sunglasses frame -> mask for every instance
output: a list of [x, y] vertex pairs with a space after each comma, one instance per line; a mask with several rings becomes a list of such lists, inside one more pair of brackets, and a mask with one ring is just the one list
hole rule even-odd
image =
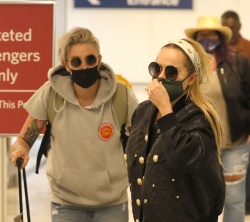
[[[69, 60], [66, 61], [69, 62], [71, 66], [75, 68], [79, 68], [82, 64], [84, 60], [86, 64], [90, 66], [93, 66], [98, 61], [98, 57], [94, 56], [96, 55], [91, 54], [89, 55], [88, 55], [84, 58], [83, 58], [76, 56], [73, 57]], [[72, 65], [72, 60], [75, 60], [73, 59], [78, 59], [79, 65], [75, 66], [77, 65]], [[91, 62], [90, 59], [92, 59], [95, 58], [95, 59], [96, 60]]]
[[[166, 79], [171, 80], [169, 81], [174, 81], [178, 78], [179, 72], [177, 68], [175, 66], [171, 65], [164, 67], [162, 67], [159, 63], [155, 62], [151, 62], [148, 67], [148, 70], [151, 76], [154, 77], [154, 78], [159, 76], [163, 69], [165, 69], [165, 75]], [[176, 78], [171, 78], [173, 79], [168, 78], [168, 76], [166, 72], [168, 67], [170, 68], [170, 67], [174, 69], [175, 71], [176, 69]], [[151, 74], [150, 70], [150, 66], [151, 64], [155, 64], [159, 66], [159, 71], [157, 75], [155, 75]], [[156, 70], [156, 67], [155, 68]]]

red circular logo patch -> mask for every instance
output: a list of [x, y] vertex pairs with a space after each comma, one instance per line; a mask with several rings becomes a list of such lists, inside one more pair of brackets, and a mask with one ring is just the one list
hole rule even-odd
[[114, 130], [113, 125], [108, 123], [103, 123], [105, 124], [102, 124], [99, 130], [99, 136], [102, 140], [107, 141], [111, 139], [113, 135]]

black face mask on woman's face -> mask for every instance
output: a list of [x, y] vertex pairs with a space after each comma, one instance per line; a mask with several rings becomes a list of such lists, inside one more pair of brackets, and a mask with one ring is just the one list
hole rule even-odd
[[187, 86], [185, 90], [183, 90], [183, 83], [190, 75], [187, 76], [187, 77], [180, 81], [172, 81], [165, 78], [158, 77], [157, 79], [161, 82], [168, 93], [169, 94], [170, 102], [174, 101], [175, 100], [183, 94], [187, 90], [188, 86]]
[[94, 66], [96, 67], [86, 69], [76, 70], [71, 70], [72, 75], [71, 77], [72, 81], [76, 83], [78, 85], [83, 88], [88, 88], [92, 86], [97, 80], [99, 77], [100, 79], [100, 74], [98, 70], [98, 66]]

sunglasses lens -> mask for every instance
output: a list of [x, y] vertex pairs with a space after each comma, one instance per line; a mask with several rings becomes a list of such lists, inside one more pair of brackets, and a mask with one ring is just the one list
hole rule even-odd
[[81, 64], [81, 59], [77, 57], [73, 58], [72, 58], [70, 62], [72, 67], [75, 67], [76, 68], [80, 66]]
[[151, 62], [148, 67], [148, 70], [151, 76], [156, 77], [158, 77], [161, 71], [161, 68], [159, 64], [155, 62]]
[[97, 62], [97, 58], [93, 55], [90, 55], [86, 57], [85, 60], [86, 64], [87, 64], [91, 66], [95, 64]]
[[172, 66], [167, 66], [165, 69], [165, 73], [166, 77], [168, 80], [172, 80], [173, 81], [177, 79], [178, 75], [178, 71], [176, 67]]

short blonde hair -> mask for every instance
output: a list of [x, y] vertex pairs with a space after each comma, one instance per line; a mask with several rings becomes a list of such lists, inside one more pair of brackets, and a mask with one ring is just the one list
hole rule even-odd
[[78, 44], [85, 43], [90, 44], [96, 49], [98, 54], [100, 54], [100, 48], [98, 39], [95, 37], [91, 31], [85, 28], [77, 27], [66, 33], [59, 39], [58, 44], [58, 52], [59, 60], [62, 65], [66, 64], [66, 58], [70, 50], [73, 45]]

